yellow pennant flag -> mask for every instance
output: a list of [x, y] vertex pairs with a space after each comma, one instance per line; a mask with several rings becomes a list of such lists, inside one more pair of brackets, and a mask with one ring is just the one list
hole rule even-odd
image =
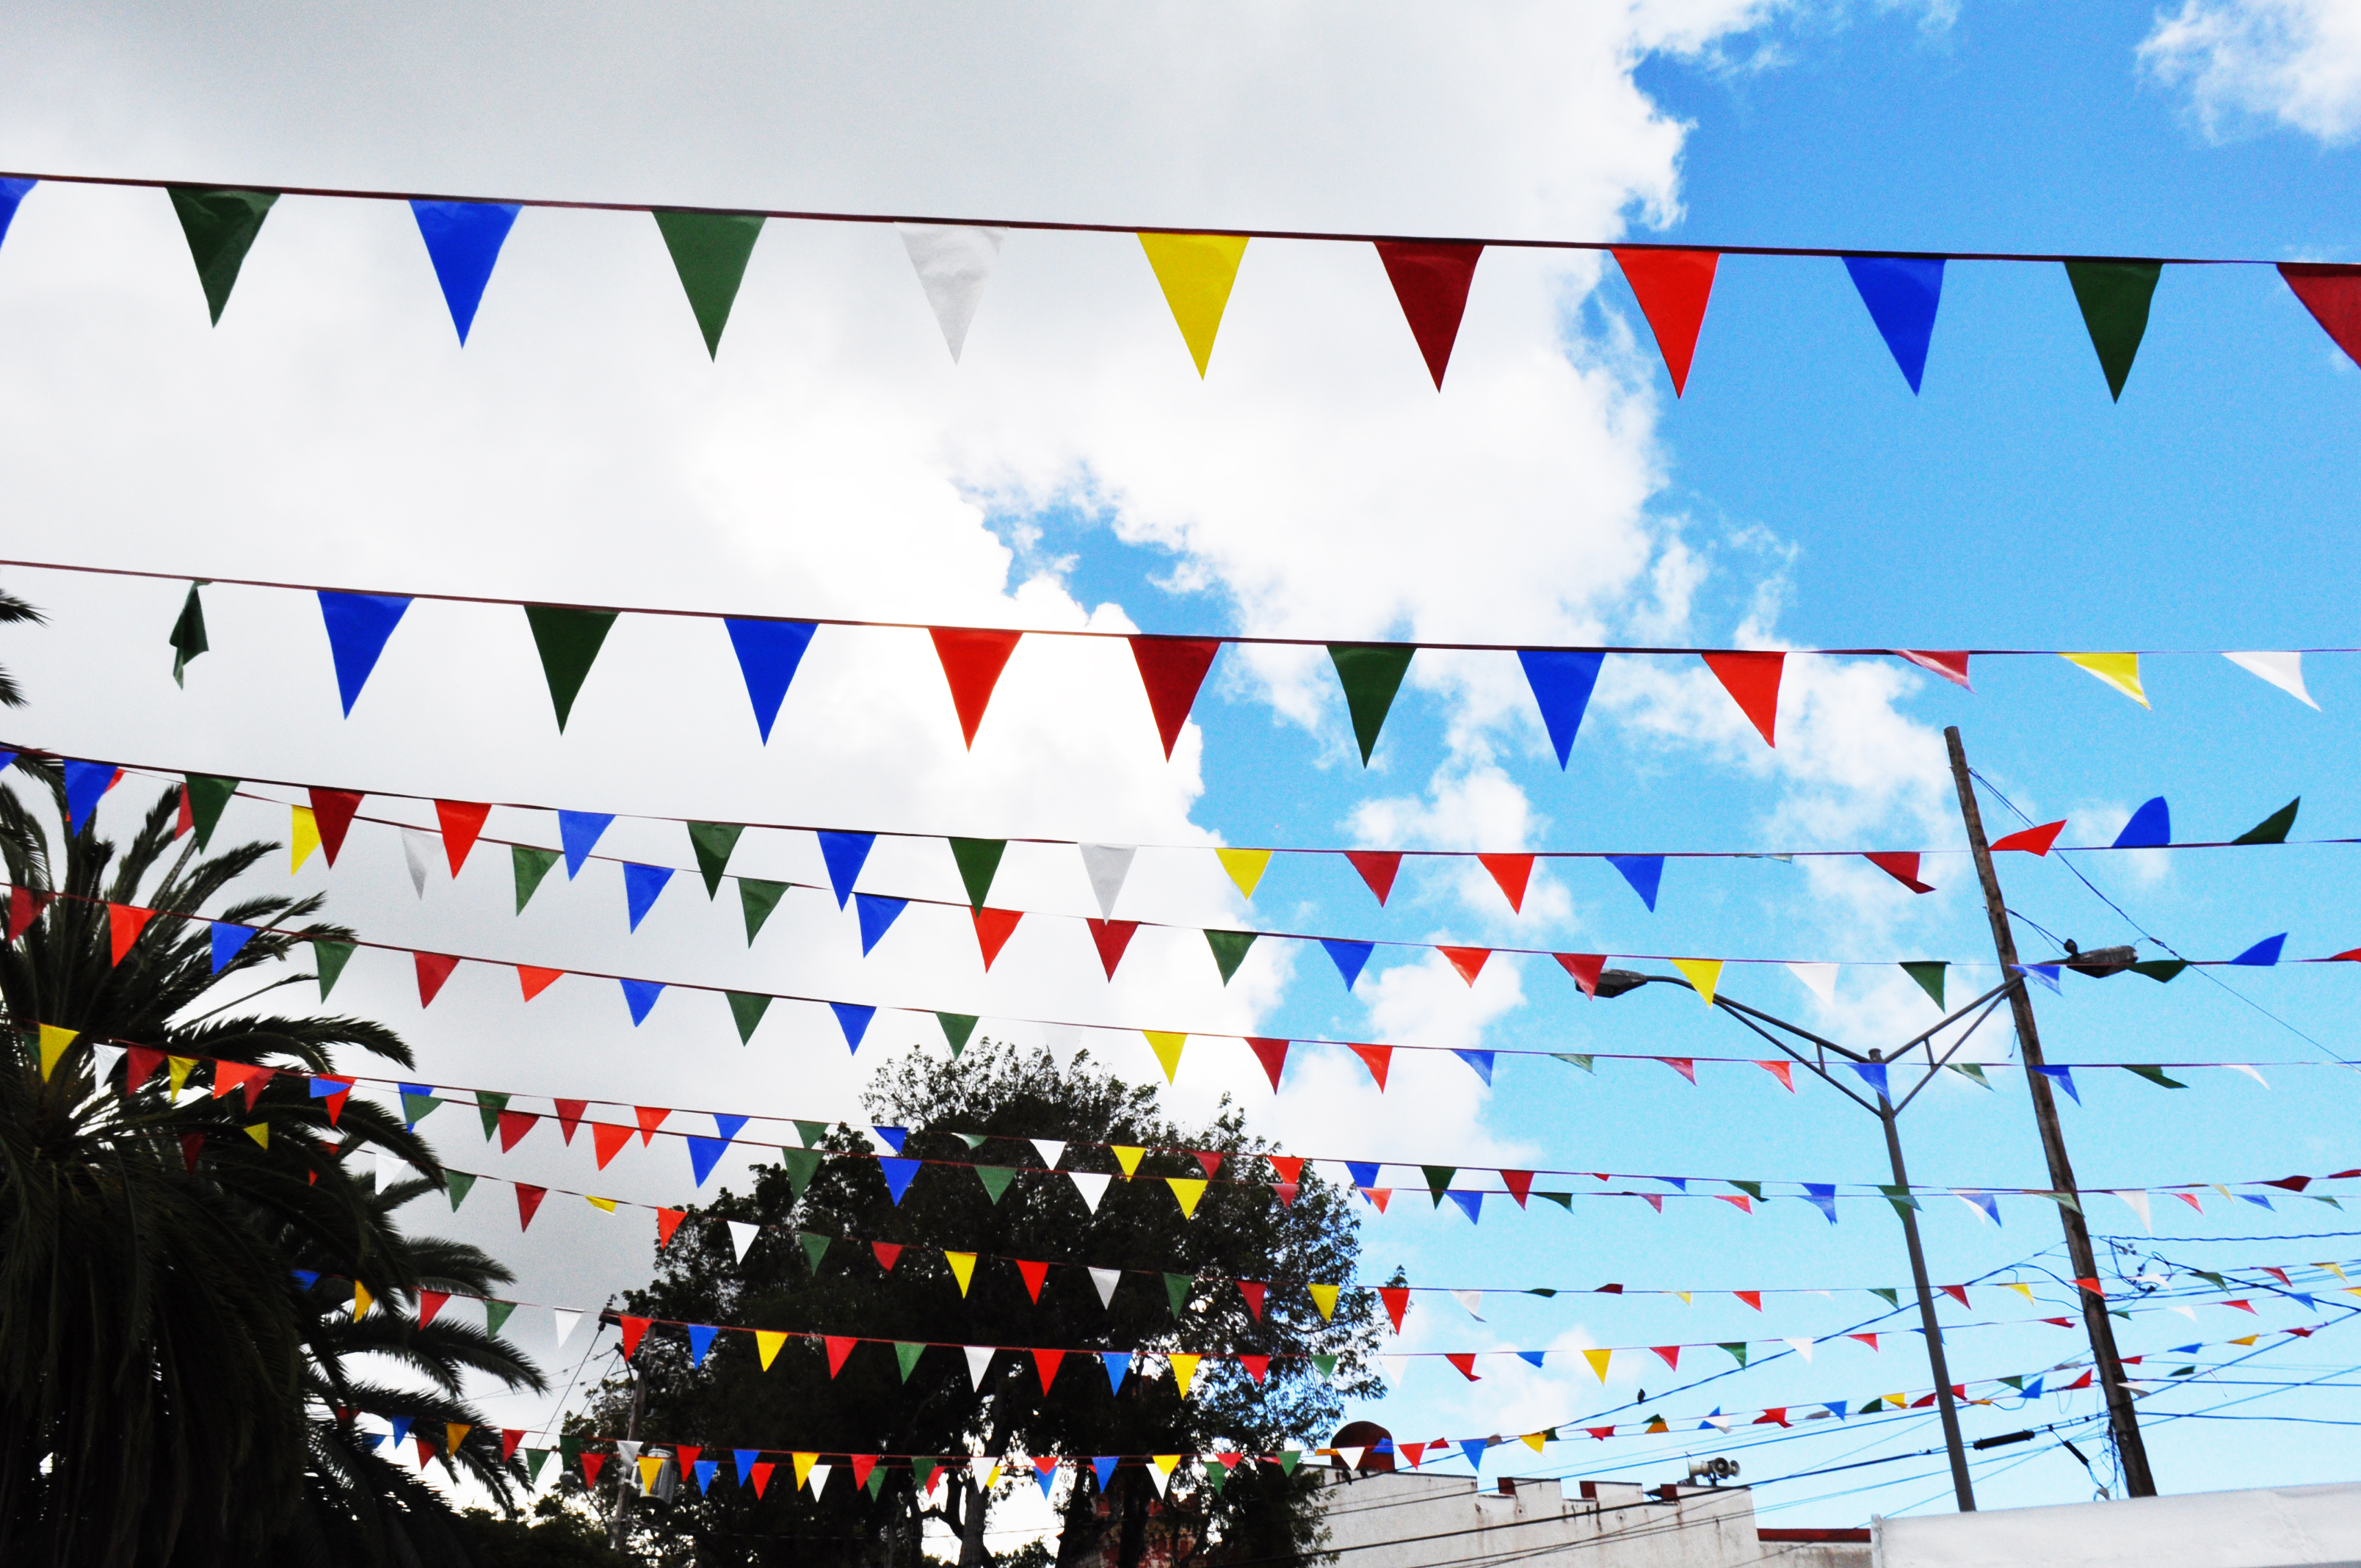
[[269, 1140], [269, 1129], [268, 1122], [247, 1124], [242, 1130], [261, 1147], [268, 1148]]
[[2341, 1280], [2347, 1277], [2343, 1268], [2337, 1264], [2332, 1261], [2320, 1263], [2314, 1266], [2326, 1270], [2333, 1274]]
[[2026, 1301], [2031, 1302], [2035, 1300], [2033, 1290], [2029, 1284], [2014, 1281], [2004, 1282], [2006, 1287], [2020, 1293]]
[[1205, 374], [1212, 348], [1247, 242], [1246, 236], [1142, 233], [1138, 236], [1202, 378]]
[[311, 854], [320, 847], [321, 841], [315, 816], [312, 808], [306, 806], [298, 805], [291, 806], [291, 874], [298, 872]]
[[1202, 1357], [1198, 1354], [1175, 1353], [1168, 1355], [1180, 1397], [1186, 1397]]
[[2147, 707], [2150, 706], [2145, 696], [2139, 671], [2139, 655], [2135, 652], [2063, 652], [2060, 656]]
[[40, 1024], [38, 1027], [41, 1074], [44, 1082], [49, 1079], [57, 1063], [78, 1036], [75, 1031]]
[[357, 1321], [364, 1316], [372, 1303], [373, 1299], [365, 1285], [357, 1280], [354, 1284], [354, 1292], [351, 1307], [353, 1320]]
[[1535, 1453], [1543, 1453], [1545, 1434], [1542, 1432], [1532, 1432], [1522, 1435], [1521, 1440]]
[[1894, 1393], [1883, 1396], [1885, 1402], [1892, 1407], [1897, 1409], [1906, 1408], [1907, 1402], [1907, 1395], [1903, 1393]]
[[1671, 963], [1696, 989], [1702, 1001], [1710, 1005], [1724, 962], [1718, 959], [1672, 959]]
[[1177, 1454], [1160, 1454], [1152, 1456], [1152, 1462], [1160, 1475], [1168, 1481], [1180, 1461], [1181, 1456]]
[[616, 1212], [618, 1208], [618, 1201], [612, 1199], [590, 1195], [585, 1195], [588, 1202], [609, 1213]]
[[642, 1493], [652, 1493], [655, 1490], [657, 1477], [664, 1462], [661, 1456], [642, 1455], [637, 1461], [642, 1481]]
[[1181, 1209], [1185, 1218], [1191, 1218], [1208, 1185], [1206, 1179], [1166, 1178], [1167, 1181]]
[[446, 1453], [456, 1453], [465, 1438], [474, 1430], [472, 1424], [446, 1423]]
[[818, 1453], [791, 1453], [796, 1486], [799, 1489], [805, 1486], [811, 1471], [818, 1457]]
[[787, 1336], [784, 1332], [757, 1331], [755, 1334], [761, 1365], [765, 1370], [769, 1369], [785, 1343]]
[[2227, 1341], [2231, 1344], [2245, 1347], [2252, 1347], [2257, 1341], [2260, 1335], [2250, 1335]]
[[1135, 1175], [1145, 1152], [1144, 1147], [1126, 1146], [1111, 1146], [1112, 1152], [1117, 1159], [1122, 1171], [1127, 1181]]
[[1661, 1415], [1650, 1419], [1644, 1430], [1647, 1434], [1660, 1434], [1669, 1432], [1668, 1425]]
[[1215, 851], [1223, 866], [1245, 897], [1251, 899], [1272, 858], [1273, 851], [1269, 850], [1220, 849]]
[[968, 1294], [978, 1255], [974, 1253], [951, 1252], [946, 1251], [944, 1255], [955, 1277], [963, 1298]]
[[1339, 1294], [1339, 1287], [1333, 1284], [1311, 1284], [1307, 1288], [1324, 1321], [1331, 1320]]
[[1671, 1292], [1680, 1298], [1686, 1305], [1693, 1305], [1693, 1292], [1682, 1290]]
[[[1169, 1084], [1174, 1081], [1187, 1036], [1185, 1033], [1142, 1031], [1167, 1075]], [[1126, 1167], [1126, 1175], [1130, 1176], [1130, 1167]]]
[[171, 1101], [175, 1102], [187, 1080], [198, 1063], [196, 1058], [171, 1057], [167, 1059]]
[[1606, 1381], [1612, 1354], [1611, 1349], [1591, 1349], [1583, 1351], [1584, 1357], [1602, 1384]]

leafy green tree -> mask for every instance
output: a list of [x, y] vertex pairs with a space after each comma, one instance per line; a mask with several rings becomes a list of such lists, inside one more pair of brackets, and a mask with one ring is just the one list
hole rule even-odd
[[[25, 601], [5, 593], [0, 593], [0, 624], [41, 624], [45, 619], [40, 611]], [[0, 668], [0, 706], [22, 707], [26, 699], [12, 674], [4, 668]]]
[[[686, 1220], [625, 1313], [678, 1321], [803, 1331], [866, 1340], [832, 1376], [822, 1343], [790, 1339], [766, 1372], [749, 1335], [724, 1334], [698, 1367], [680, 1330], [653, 1329], [638, 1346], [631, 1375], [604, 1385], [577, 1431], [624, 1436], [637, 1398], [643, 1441], [698, 1443], [723, 1469], [705, 1494], [684, 1486], [669, 1505], [641, 1500], [634, 1521], [650, 1545], [688, 1537], [699, 1563], [916, 1563], [922, 1519], [939, 1519], [960, 1538], [962, 1568], [983, 1568], [992, 1498], [965, 1464], [971, 1453], [1010, 1460], [998, 1491], [1035, 1485], [1031, 1457], [1069, 1461], [1058, 1563], [1093, 1561], [1112, 1538], [1126, 1568], [1142, 1560], [1151, 1508], [1196, 1509], [1202, 1550], [1245, 1540], [1289, 1554], [1312, 1543], [1311, 1477], [1241, 1463], [1223, 1486], [1178, 1484], [1160, 1506], [1140, 1464], [1121, 1467], [1104, 1495], [1090, 1466], [1096, 1456], [1306, 1449], [1334, 1424], [1344, 1392], [1370, 1393], [1377, 1313], [1366, 1293], [1345, 1292], [1326, 1321], [1301, 1283], [1353, 1280], [1359, 1236], [1348, 1193], [1305, 1170], [1291, 1205], [1274, 1197], [1268, 1152], [1226, 1103], [1210, 1124], [1185, 1130], [1163, 1117], [1154, 1090], [1123, 1084], [1081, 1055], [1071, 1064], [984, 1040], [956, 1062], [910, 1058], [873, 1080], [867, 1104], [877, 1124], [908, 1128], [904, 1155], [932, 1160], [895, 1204], [876, 1162], [796, 1149]], [[958, 1456], [941, 1490], [922, 1494], [910, 1468], [878, 1466], [863, 1489], [840, 1476], [816, 1504], [783, 1471], [763, 1499], [735, 1481], [729, 1450], [753, 1446], [818, 1453], [840, 1464], [863, 1453]], [[1150, 1377], [1136, 1364], [1118, 1395], [1095, 1353], [1117, 1350], [1273, 1355], [1262, 1384], [1232, 1361], [1206, 1362], [1184, 1399], [1171, 1373]], [[1108, 1145], [1228, 1153], [1191, 1220], [1162, 1179], [1207, 1174], [1190, 1154], [1150, 1154], [1126, 1182]], [[1000, 1177], [994, 1172], [1043, 1163], [1031, 1138], [1067, 1142], [1060, 1169], [1114, 1176], [1094, 1213], [1066, 1174]], [[868, 1135], [842, 1127], [822, 1138], [820, 1152], [867, 1154]], [[1045, 1393], [1031, 1346], [1071, 1349]], [[1024, 1347], [993, 1358], [978, 1387], [961, 1345]], [[727, 1221], [770, 1226], [739, 1263]], [[1037, 1302], [1011, 1258], [1051, 1263]], [[985, 1254], [962, 1293], [945, 1252]], [[1125, 1269], [1106, 1305], [1084, 1266]], [[1274, 1283], [1257, 1312], [1239, 1281]], [[1329, 1376], [1300, 1352], [1336, 1357]], [[601, 1477], [610, 1497], [624, 1465]]]

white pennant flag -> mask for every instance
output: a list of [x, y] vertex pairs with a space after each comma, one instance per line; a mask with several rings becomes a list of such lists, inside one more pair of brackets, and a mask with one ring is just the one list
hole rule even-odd
[[1000, 228], [935, 225], [899, 224], [895, 225], [956, 364], [988, 278], [996, 261], [1005, 232]]
[[418, 896], [423, 897], [430, 867], [443, 857], [443, 843], [438, 833], [412, 828], [403, 828], [402, 832], [403, 848], [409, 872]]
[[1337, 1467], [1349, 1473], [1357, 1470], [1367, 1446], [1338, 1447], [1334, 1454], [1337, 1461]]
[[2171, 1305], [2169, 1310], [2184, 1316], [2192, 1321], [2196, 1321], [2196, 1313], [2193, 1306], [2184, 1305]]
[[2243, 1073], [2252, 1078], [2257, 1083], [2268, 1090], [2268, 1084], [2256, 1068], [2248, 1064], [2230, 1063], [2225, 1065], [2230, 1069]]
[[1479, 1321], [1485, 1321], [1482, 1310], [1483, 1292], [1478, 1289], [1453, 1289], [1450, 1293], [1471, 1315]]
[[731, 1235], [737, 1261], [741, 1263], [759, 1234], [759, 1225], [751, 1223], [730, 1221], [728, 1224]]
[[1377, 1358], [1382, 1373], [1389, 1384], [1400, 1388], [1406, 1372], [1409, 1357], [1403, 1354], [1380, 1354]]
[[1808, 1363], [1812, 1362], [1816, 1342], [1808, 1338], [1789, 1338], [1784, 1342]]
[[561, 1347], [566, 1343], [576, 1325], [584, 1314], [578, 1310], [559, 1308], [552, 1310], [555, 1333], [555, 1345]]
[[972, 1476], [980, 1489], [990, 1486], [994, 1473], [998, 1469], [998, 1463], [991, 1456], [986, 1454], [971, 1457], [969, 1466]]
[[2152, 1234], [2153, 1231], [2150, 1209], [2150, 1194], [2145, 1190], [2121, 1190], [2115, 1194], [2129, 1206], [2137, 1216], [2145, 1231]]
[[1090, 882], [1102, 909], [1103, 917], [1112, 918], [1115, 905], [1137, 852], [1136, 847], [1102, 844], [1082, 844], [1080, 850]]
[[1030, 1140], [1041, 1158], [1045, 1168], [1054, 1170], [1058, 1166], [1067, 1145], [1061, 1140], [1037, 1139]]
[[630, 1440], [617, 1440], [615, 1444], [620, 1457], [623, 1459], [627, 1466], [634, 1464], [643, 1445], [642, 1442]]
[[2288, 652], [2233, 652], [2223, 654], [2226, 659], [2318, 711], [2320, 706], [2308, 695], [2301, 671], [2301, 653]]
[[1790, 962], [1785, 965], [1798, 981], [1825, 1003], [1833, 1004], [1839, 966], [1833, 962]]
[[1111, 1182], [1111, 1173], [1069, 1172], [1070, 1178], [1091, 1212], [1094, 1214], [1100, 1201]]
[[964, 1349], [974, 1389], [980, 1390], [995, 1353], [995, 1348], [991, 1346], [965, 1346]]
[[102, 1090], [105, 1088], [116, 1066], [126, 1055], [126, 1048], [119, 1046], [93, 1043], [92, 1049], [94, 1059], [94, 1084]]
[[808, 1486], [815, 1501], [821, 1497], [834, 1466], [823, 1464], [815, 1463], [810, 1468], [808, 1474]]
[[1121, 1271], [1117, 1269], [1092, 1266], [1087, 1270], [1102, 1301], [1103, 1308], [1111, 1308], [1111, 1299], [1120, 1280]]

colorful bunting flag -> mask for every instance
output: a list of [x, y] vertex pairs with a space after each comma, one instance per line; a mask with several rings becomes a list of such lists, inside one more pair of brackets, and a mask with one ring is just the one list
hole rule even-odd
[[274, 192], [177, 185], [166, 187], [191, 250], [213, 324], [217, 325], [246, 257], [278, 194]]
[[1365, 768], [1368, 763], [1385, 721], [1416, 650], [1412, 645], [1331, 643], [1327, 648], [1342, 687]]
[[619, 614], [615, 611], [528, 604], [523, 607], [544, 673], [559, 731], [563, 733], [578, 694]]
[[[1651, 913], [1654, 912], [1665, 860], [1663, 855], [1609, 855], [1604, 858], [1626, 881], [1642, 899]], [[1595, 981], [1593, 987], [1586, 988], [1587, 993], [1595, 989]]]
[[1924, 368], [1939, 302], [1945, 263], [1940, 258], [1848, 256], [1843, 258], [1850, 276], [1914, 394], [1920, 392]]
[[1603, 663], [1603, 653], [1593, 651], [1569, 650], [1525, 650], [1519, 652], [1520, 662], [1540, 709], [1543, 723], [1561, 765], [1565, 770]]
[[946, 677], [967, 746], [971, 749], [996, 685], [1023, 634], [1016, 630], [932, 628], [929, 632]]
[[463, 347], [502, 246], [521, 210], [518, 204], [494, 203], [412, 201], [411, 204]]
[[767, 744], [776, 715], [817, 628], [811, 622], [727, 618], [724, 623], [738, 659], [763, 743]]
[[2153, 295], [2160, 279], [2161, 262], [2138, 260], [2070, 260], [2063, 264], [2114, 399], [2118, 401], [2147, 325]]
[[1142, 232], [1137, 236], [1202, 378], [1206, 374], [1210, 356], [1247, 242], [1246, 236]]
[[1718, 251], [1633, 247], [1614, 248], [1613, 254], [1653, 333], [1678, 399], [1683, 393], [1719, 263]]
[[1476, 269], [1484, 247], [1479, 244], [1378, 241], [1374, 244], [1436, 388], [1440, 392]]
[[1776, 713], [1784, 657], [1781, 652], [1728, 652], [1700, 653], [1700, 657], [1766, 742], [1775, 747]]
[[761, 214], [681, 211], [656, 209], [652, 214], [675, 268], [712, 359], [718, 359], [718, 346], [750, 258], [765, 221]]
[[1137, 635], [1128, 639], [1168, 760], [1221, 645], [1219, 640]]
[[955, 364], [959, 362], [975, 311], [998, 257], [1006, 231], [997, 227], [902, 223], [895, 225]]

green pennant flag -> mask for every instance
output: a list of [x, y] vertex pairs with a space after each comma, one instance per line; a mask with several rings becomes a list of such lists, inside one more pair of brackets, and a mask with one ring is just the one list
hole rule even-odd
[[544, 668], [559, 729], [562, 734], [578, 693], [619, 613], [527, 604], [524, 608]]
[[1884, 1299], [1890, 1307], [1898, 1307], [1898, 1295], [1895, 1289], [1888, 1288], [1870, 1288], [1870, 1292]]
[[1946, 1063], [1949, 1069], [1965, 1077], [1978, 1085], [1989, 1091], [1992, 1087], [1981, 1065], [1973, 1063]]
[[559, 1449], [565, 1464], [571, 1465], [577, 1462], [584, 1445], [582, 1437], [569, 1433], [561, 1435]]
[[488, 1299], [485, 1303], [487, 1335], [497, 1336], [516, 1309], [517, 1303]]
[[718, 358], [718, 346], [754, 246], [765, 222], [762, 214], [657, 210], [653, 213], [708, 348], [709, 358]]
[[1883, 1408], [1883, 1400], [1873, 1397], [1852, 1413], [1857, 1415], [1876, 1414]]
[[1177, 1318], [1183, 1311], [1193, 1279], [1191, 1276], [1167, 1273], [1162, 1276], [1167, 1290], [1171, 1313]]
[[1229, 1475], [1229, 1469], [1215, 1459], [1207, 1463], [1202, 1467], [1205, 1481], [1215, 1497], [1222, 1495]]
[[818, 1151], [808, 1149], [782, 1149], [781, 1163], [789, 1179], [793, 1195], [799, 1200], [820, 1169], [822, 1156]]
[[2284, 844], [2296, 821], [2301, 803], [2299, 796], [2232, 841], [2235, 845]]
[[2021, 1392], [2024, 1385], [2024, 1378], [2020, 1376], [2001, 1376], [1998, 1380], [2014, 1390]]
[[196, 844], [200, 850], [205, 850], [226, 806], [234, 796], [240, 781], [233, 778], [190, 773], [183, 778], [189, 798]]
[[2072, 1210], [2078, 1213], [2082, 1212], [2077, 1197], [2072, 1193], [2062, 1191], [2043, 1191], [2032, 1194], [2048, 1198], [2062, 1206]]
[[2147, 325], [2152, 298], [2160, 278], [2161, 262], [2138, 260], [2069, 261], [2064, 264], [2088, 331], [2114, 397], [2118, 401]]
[[886, 1467], [881, 1464], [873, 1468], [866, 1485], [866, 1488], [873, 1502], [881, 1497], [886, 1475]]
[[2191, 1269], [2190, 1272], [2205, 1280], [2216, 1290], [2226, 1290], [2228, 1283], [2225, 1277], [2220, 1274], [2200, 1269]]
[[972, 1015], [938, 1012], [936, 1015], [943, 1031], [954, 1060], [959, 1058], [979, 1022], [977, 1015]]
[[523, 1451], [526, 1455], [529, 1483], [538, 1486], [541, 1475], [555, 1452], [548, 1449], [528, 1448]]
[[728, 992], [726, 994], [742, 1045], [751, 1044], [751, 1038], [773, 999], [770, 995]]
[[1918, 1211], [1921, 1206], [1906, 1186], [1877, 1184], [1879, 1190], [1894, 1207], [1898, 1214], [1906, 1210]]
[[407, 1125], [412, 1127], [445, 1102], [432, 1094], [412, 1094], [404, 1090], [401, 1094], [403, 1117]]
[[511, 1098], [510, 1094], [478, 1090], [475, 1094], [486, 1141], [490, 1141], [498, 1128], [500, 1113], [506, 1109]]
[[200, 580], [192, 582], [184, 605], [169, 639], [175, 652], [172, 672], [176, 685], [184, 685], [183, 674], [188, 662], [209, 651], [203, 609], [199, 591], [203, 582]]
[[1228, 983], [1254, 944], [1259, 933], [1207, 929], [1203, 932], [1224, 985]]
[[[899, 1365], [902, 1381], [906, 1383], [927, 1348], [925, 1343], [912, 1342], [895, 1342], [895, 1349]], [[873, 1476], [883, 1472], [873, 1470]]]
[[2184, 1089], [2189, 1087], [2186, 1083], [2171, 1079], [2160, 1067], [2132, 1064], [2125, 1064], [2128, 1070], [2166, 1089]]
[[1277, 1457], [1283, 1475], [1291, 1477], [1301, 1457], [1301, 1451], [1290, 1449], [1281, 1451]]
[[1939, 1010], [1944, 1006], [1946, 961], [1905, 961], [1899, 966], [1926, 992]]
[[821, 1262], [827, 1253], [830, 1239], [824, 1235], [800, 1232], [798, 1237], [807, 1259], [812, 1273], [816, 1277], [819, 1271]]
[[996, 1205], [1013, 1180], [1016, 1173], [1012, 1168], [979, 1165], [972, 1168], [993, 1202]]
[[1368, 762], [1383, 725], [1416, 650], [1411, 644], [1328, 644], [1328, 650], [1342, 685], [1365, 767]]
[[803, 1146], [807, 1149], [814, 1147], [826, 1134], [829, 1124], [821, 1121], [809, 1121], [797, 1119], [793, 1121]]
[[447, 1169], [445, 1170], [446, 1190], [454, 1213], [458, 1211], [477, 1179], [475, 1174]]
[[748, 944], [751, 948], [757, 934], [777, 905], [788, 887], [783, 883], [741, 877], [738, 881]]
[[313, 952], [321, 999], [324, 1003], [357, 947], [354, 943], [315, 938], [313, 942]]
[[1556, 1202], [1570, 1214], [1572, 1208], [1572, 1195], [1570, 1191], [1550, 1191], [1535, 1190], [1530, 1195]]
[[212, 324], [217, 325], [246, 257], [279, 192], [175, 185], [166, 187], [187, 239], [209, 309]]
[[986, 1135], [961, 1132], [953, 1135], [961, 1140], [970, 1152], [976, 1151], [986, 1140]]
[[949, 841], [963, 884], [974, 909], [982, 910], [1006, 848], [1006, 839], [951, 838]]
[[691, 822], [686, 825], [697, 861], [708, 891], [708, 899], [718, 896], [718, 887], [735, 846], [744, 830], [742, 824]]
[[1595, 1063], [1593, 1056], [1586, 1054], [1569, 1053], [1551, 1053], [1555, 1058], [1567, 1063], [1588, 1073], [1595, 1073]]
[[1732, 1354], [1740, 1367], [1744, 1367], [1748, 1363], [1749, 1347], [1746, 1342], [1721, 1343], [1718, 1347]]
[[1456, 1168], [1432, 1166], [1422, 1166], [1422, 1169], [1430, 1193], [1433, 1206], [1438, 1208], [1456, 1173]]
[[560, 852], [514, 843], [511, 847], [515, 892], [515, 910], [521, 914], [550, 870], [560, 861]]
[[1333, 1378], [1339, 1357], [1334, 1354], [1311, 1353], [1309, 1358], [1323, 1380]]
[[2131, 971], [2160, 983], [2169, 983], [2189, 967], [2185, 960], [2174, 959], [2138, 961], [2130, 966]]
[[913, 1458], [912, 1468], [915, 1490], [921, 1498], [925, 1496], [935, 1472], [943, 1467], [933, 1458], [920, 1459]]
[[1728, 1183], [1758, 1201], [1763, 1199], [1763, 1182], [1730, 1179]]

